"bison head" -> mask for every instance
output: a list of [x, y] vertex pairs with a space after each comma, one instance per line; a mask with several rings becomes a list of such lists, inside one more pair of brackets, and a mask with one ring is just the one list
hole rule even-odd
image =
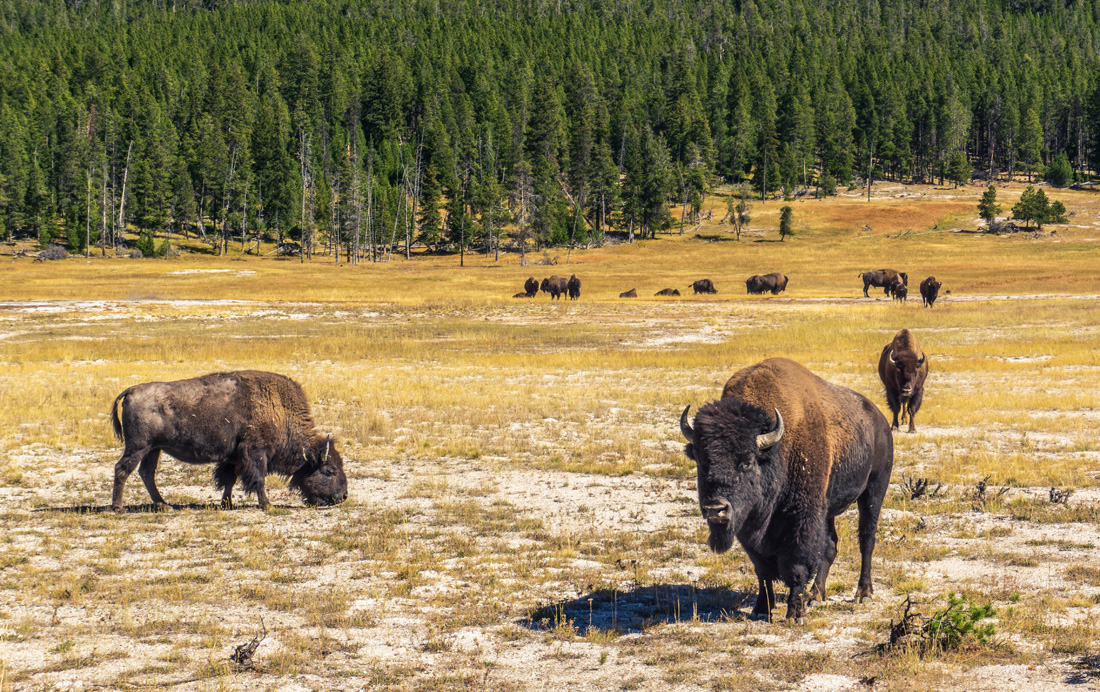
[[761, 408], [737, 399], [729, 398], [705, 405], [695, 417], [694, 428], [688, 423], [688, 406], [681, 416], [681, 430], [686, 439], [685, 454], [696, 463], [700, 508], [710, 530], [708, 545], [717, 553], [727, 552], [732, 545], [734, 537], [755, 509], [766, 505], [769, 499], [776, 466], [775, 455], [784, 432], [783, 418], [775, 409], [775, 420]]
[[893, 368], [893, 375], [901, 403], [907, 403], [913, 394], [914, 390], [921, 384], [923, 366], [927, 362], [923, 353], [918, 356], [915, 352], [907, 350], [902, 352], [891, 351], [889, 360]]
[[302, 452], [305, 462], [301, 468], [292, 475], [289, 487], [298, 491], [307, 505], [334, 505], [347, 499], [347, 479], [344, 471], [342, 459], [336, 448], [335, 443], [331, 438], [323, 438], [316, 443], [312, 449], [308, 448]]

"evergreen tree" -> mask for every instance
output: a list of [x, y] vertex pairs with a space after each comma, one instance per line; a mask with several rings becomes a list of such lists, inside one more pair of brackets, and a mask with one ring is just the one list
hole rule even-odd
[[785, 241], [786, 238], [795, 235], [792, 226], [792, 217], [793, 211], [790, 206], [785, 206], [781, 208], [781, 213], [779, 230], [781, 241]]
[[984, 219], [987, 223], [991, 225], [994, 219], [1001, 210], [1001, 208], [996, 202], [997, 195], [995, 186], [991, 184], [983, 194], [977, 208], [980, 218]]

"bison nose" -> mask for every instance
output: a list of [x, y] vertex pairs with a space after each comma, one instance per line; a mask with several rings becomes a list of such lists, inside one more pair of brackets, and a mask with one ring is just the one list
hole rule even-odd
[[725, 524], [729, 522], [732, 514], [732, 508], [729, 502], [724, 499], [716, 499], [702, 506], [702, 512], [704, 517], [708, 522], [713, 523]]

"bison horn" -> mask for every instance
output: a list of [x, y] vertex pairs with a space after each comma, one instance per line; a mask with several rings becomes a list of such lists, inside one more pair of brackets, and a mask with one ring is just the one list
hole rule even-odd
[[329, 455], [330, 445], [330, 441], [326, 439], [324, 451], [322, 457], [322, 465], [327, 464], [327, 459]]
[[759, 450], [764, 451], [770, 448], [776, 444], [781, 440], [784, 433], [784, 423], [781, 415], [777, 409], [772, 409], [776, 412], [777, 421], [775, 429], [768, 433], [758, 435], [756, 439], [757, 445]]
[[688, 421], [688, 412], [690, 408], [690, 404], [683, 411], [680, 421], [680, 428], [683, 435], [688, 441], [690, 443], [694, 443], [694, 431], [691, 427]]
[[889, 359], [891, 363], [895, 366], [899, 365], [898, 364], [894, 356], [894, 352], [892, 349], [890, 352]]
[[925, 354], [922, 353], [920, 358], [917, 364], [919, 366], [924, 364], [925, 362]]

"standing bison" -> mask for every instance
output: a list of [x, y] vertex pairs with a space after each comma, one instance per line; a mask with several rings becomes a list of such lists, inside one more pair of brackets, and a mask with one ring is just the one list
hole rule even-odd
[[939, 290], [942, 284], [936, 280], [934, 276], [930, 276], [921, 282], [920, 287], [920, 291], [924, 306], [932, 308], [938, 297]]
[[694, 282], [690, 286], [693, 290], [695, 294], [705, 293], [706, 294], [716, 294], [717, 292], [711, 280], [709, 279], [702, 279]]
[[891, 269], [881, 269], [857, 275], [864, 281], [863, 292], [865, 297], [868, 297], [868, 287], [872, 286], [884, 288], [884, 295], [891, 295], [891, 286], [896, 281], [900, 281], [903, 285], [907, 286], [907, 274]]
[[907, 301], [907, 286], [899, 282], [895, 282], [890, 289], [891, 293], [895, 301], [903, 302]]
[[774, 296], [786, 289], [789, 280], [788, 277], [782, 274], [777, 272], [764, 275], [754, 275], [745, 281], [748, 294], [762, 294], [766, 292], [771, 292]]
[[892, 341], [883, 348], [878, 365], [879, 376], [885, 387], [888, 404], [893, 414], [892, 428], [896, 431], [899, 427], [899, 412], [903, 423], [908, 416], [909, 425], [908, 432], [915, 432], [914, 418], [922, 403], [924, 385], [928, 371], [927, 361], [915, 338], [908, 329], [902, 329], [897, 333]]
[[568, 286], [568, 281], [565, 279], [556, 275], [544, 279], [541, 284], [541, 291], [551, 294], [551, 300], [557, 300], [562, 294], [567, 294]]
[[111, 411], [114, 434], [126, 445], [115, 470], [111, 507], [121, 512], [125, 482], [136, 467], [155, 506], [167, 507], [154, 482], [155, 471], [162, 451], [188, 464], [214, 464], [215, 485], [223, 491], [222, 506], [232, 508], [232, 488], [239, 478], [246, 493], [255, 493], [261, 510], [271, 506], [265, 491], [265, 477], [273, 472], [290, 478], [289, 487], [299, 492], [307, 505], [339, 503], [347, 498], [347, 479], [333, 439], [316, 431], [309, 404], [300, 385], [285, 376], [256, 370], [209, 374], [201, 377], [171, 382], [152, 382], [129, 387], [116, 398]]
[[524, 291], [528, 297], [534, 297], [539, 292], [540, 284], [534, 277], [529, 277], [524, 284]]
[[[690, 426], [686, 408], [681, 417], [681, 430], [688, 442], [684, 453], [696, 463], [700, 508], [710, 530], [708, 545], [717, 553], [728, 551], [736, 537], [754, 565], [760, 590], [750, 618], [768, 620], [776, 599], [772, 582], [779, 578], [789, 589], [787, 618], [802, 621], [807, 601], [825, 597], [828, 573], [838, 551], [834, 519], [856, 501], [859, 513], [860, 574], [856, 596], [859, 601], [872, 596], [871, 561], [878, 519], [889, 484], [893, 460], [893, 438], [886, 419], [872, 402], [854, 391], [823, 381], [798, 363], [776, 357], [736, 372], [724, 386], [721, 399], [701, 408]], [[804, 588], [815, 578], [808, 595]]]
[[581, 281], [574, 273], [568, 280], [567, 285], [568, 296], [570, 300], [574, 300], [579, 299], [580, 295]]

